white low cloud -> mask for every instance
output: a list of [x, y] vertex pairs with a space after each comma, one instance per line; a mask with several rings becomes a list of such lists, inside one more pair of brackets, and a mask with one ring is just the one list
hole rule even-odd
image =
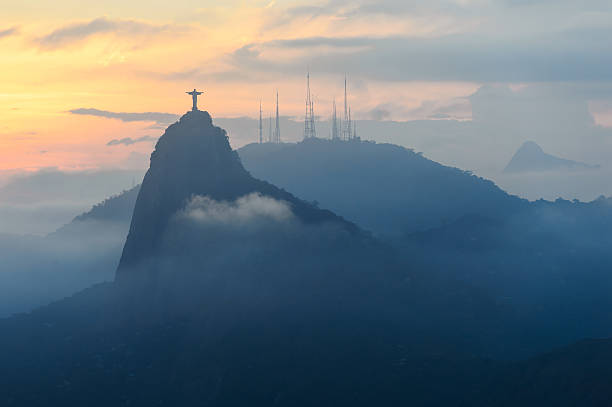
[[224, 268], [231, 263], [245, 261], [255, 253], [268, 253], [282, 251], [281, 247], [291, 251], [298, 247], [331, 247], [337, 240], [347, 238], [347, 232], [343, 225], [334, 221], [314, 223], [303, 222], [293, 211], [290, 203], [257, 193], [251, 193], [231, 201], [218, 201], [206, 196], [194, 196], [187, 203], [184, 208], [176, 213], [171, 220], [164, 236], [164, 251], [169, 254], [174, 253], [188, 253], [196, 257], [204, 256], [206, 262], [216, 262]]
[[200, 225], [217, 225], [241, 227], [254, 222], [267, 222], [280, 223], [294, 220], [294, 216], [287, 202], [281, 201], [257, 193], [253, 193], [239, 198], [234, 202], [217, 201], [205, 196], [194, 196], [182, 211], [177, 214], [177, 220], [190, 220], [195, 222]]

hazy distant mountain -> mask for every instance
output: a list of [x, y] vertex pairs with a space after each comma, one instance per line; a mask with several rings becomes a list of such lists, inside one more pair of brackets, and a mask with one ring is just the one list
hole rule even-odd
[[112, 280], [127, 235], [135, 201], [139, 188], [135, 188], [111, 197], [96, 205], [89, 211], [80, 215], [54, 232], [44, 236], [12, 235], [0, 234], [0, 314], [0, 318], [18, 312], [25, 312], [72, 294], [96, 283]]
[[7, 184], [0, 188], [0, 233], [29, 234], [45, 235], [57, 229], [88, 208], [92, 205], [142, 179], [143, 171], [113, 170], [89, 171], [77, 171], [71, 172], [54, 169], [43, 169], [35, 172], [18, 174], [12, 177]]
[[543, 150], [539, 145], [532, 141], [527, 141], [519, 148], [505, 168], [503, 172], [508, 173], [531, 172], [541, 171], [564, 170], [595, 169], [600, 167], [557, 157], [546, 153]]
[[71, 223], [59, 229], [62, 230], [71, 225], [81, 222], [97, 220], [98, 221], [105, 221], [130, 222], [132, 217], [134, 207], [140, 188], [140, 184], [130, 189], [109, 197], [103, 201], [94, 205], [90, 210], [75, 217]]

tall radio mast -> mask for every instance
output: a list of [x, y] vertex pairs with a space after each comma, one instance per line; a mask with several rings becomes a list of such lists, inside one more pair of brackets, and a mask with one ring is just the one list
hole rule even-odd
[[278, 90], [276, 93], [276, 125], [274, 135], [274, 142], [279, 143], [280, 143], [280, 130], [279, 113]]
[[315, 123], [314, 114], [314, 103], [312, 100], [310, 88], [310, 76], [308, 70], [307, 77], [307, 83], [306, 106], [304, 128], [304, 139], [308, 138], [312, 138], [316, 137]]
[[262, 113], [262, 104], [260, 99], [259, 121], [259, 143], [261, 144], [263, 141], [263, 132]]

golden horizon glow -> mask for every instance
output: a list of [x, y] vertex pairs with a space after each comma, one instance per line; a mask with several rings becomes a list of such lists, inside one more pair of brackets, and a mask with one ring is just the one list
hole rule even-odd
[[[274, 91], [280, 89], [282, 115], [298, 117], [303, 114], [304, 80], [301, 72], [266, 72], [266, 64], [292, 65], [297, 61], [308, 61], [308, 51], [299, 47], [284, 47], [276, 42], [313, 38], [378, 38], [399, 36], [424, 39], [467, 32], [484, 23], [478, 14], [460, 18], [441, 11], [434, 15], [357, 14], [349, 6], [334, 13], [299, 13], [306, 7], [323, 7], [327, 4], [292, 0], [176, 1], [106, 1], [60, 0], [53, 2], [24, 0], [4, 5], [0, 22], [0, 90], [0, 170], [54, 166], [62, 168], [95, 168], [120, 165], [132, 151], [147, 153], [152, 145], [135, 144], [127, 148], [108, 148], [107, 141], [125, 137], [158, 136], [162, 130], [150, 129], [151, 122], [130, 122], [70, 114], [71, 109], [92, 108], [114, 112], [163, 112], [181, 114], [189, 109], [190, 101], [184, 92], [195, 87], [206, 91], [201, 103], [215, 117], [257, 116], [260, 98], [266, 111], [271, 111]], [[367, 79], [351, 75], [351, 64], [341, 69], [348, 73], [351, 81], [351, 102], [357, 117], [385, 103], [399, 107], [390, 119], [403, 120], [426, 118], [427, 112], [419, 116], [419, 108], [430, 103], [451, 103], [472, 94], [481, 85], [470, 81], [394, 81], [379, 77]], [[342, 74], [317, 73], [317, 66], [310, 66], [313, 90], [318, 115], [326, 117], [331, 110], [332, 99], [342, 96]], [[315, 45], [318, 55], [348, 55], [374, 46], [347, 42], [344, 46]], [[261, 66], [244, 64], [255, 53]], [[608, 123], [607, 112], [599, 112], [600, 123]], [[309, 64], [304, 62], [303, 75]]]
[[[271, 110], [274, 89], [280, 89], [283, 115], [302, 115], [303, 82], [298, 76], [262, 77], [251, 83], [241, 78], [215, 81], [215, 76], [233, 69], [229, 58], [234, 51], [249, 44], [304, 37], [314, 32], [321, 36], [375, 35], [379, 36], [410, 33], [425, 36], [444, 22], [424, 23], [416, 21], [372, 21], [363, 28], [358, 21], [328, 17], [313, 19], [304, 18], [276, 26], [270, 22], [279, 19], [284, 9], [275, 2], [232, 1], [220, 5], [215, 2], [181, 2], [173, 9], [159, 2], [106, 2], [105, 7], [92, 3], [85, 7], [82, 2], [64, 0], [52, 6], [27, 1], [5, 7], [0, 24], [0, 30], [14, 27], [16, 33], [0, 38], [2, 71], [0, 101], [0, 170], [54, 166], [65, 169], [119, 165], [131, 151], [149, 152], [152, 145], [134, 145], [127, 149], [105, 147], [109, 139], [147, 135], [159, 135], [162, 131], [148, 129], [150, 122], [124, 122], [102, 118], [72, 115], [68, 111], [78, 108], [93, 108], [115, 112], [166, 112], [180, 114], [190, 107], [184, 91], [193, 87], [206, 89], [201, 104], [214, 115], [222, 117], [256, 116], [258, 99], [262, 98], [267, 110]], [[373, 108], [401, 88], [405, 90], [396, 102], [415, 108], [436, 89], [443, 88], [446, 97], [450, 89], [455, 98], [475, 90], [475, 85], [409, 83], [389, 85], [368, 83], [367, 88], [352, 89], [352, 94], [365, 101], [362, 106], [353, 101], [355, 110]], [[341, 95], [342, 77], [318, 76], [313, 68], [313, 89], [323, 115], [332, 99]], [[265, 57], [288, 60], [301, 51], [275, 53], [267, 49]], [[201, 74], [180, 74], [201, 68]], [[299, 2], [283, 2], [285, 8]], [[31, 15], [36, 5], [36, 16]]]

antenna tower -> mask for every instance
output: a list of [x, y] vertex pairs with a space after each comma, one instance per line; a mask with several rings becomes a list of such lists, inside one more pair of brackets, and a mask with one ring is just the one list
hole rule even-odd
[[347, 135], [346, 138], [347, 140], [351, 140], [353, 135], [352, 126], [351, 109], [349, 106], [348, 115], [348, 119], [346, 131]]
[[312, 99], [310, 88], [310, 76], [308, 70], [307, 77], [307, 84], [306, 107], [304, 129], [304, 139], [316, 137], [315, 123], [314, 114], [314, 103]]
[[333, 100], [332, 126], [332, 140], [337, 140], [340, 138], [338, 121], [336, 105], [335, 97]]
[[276, 95], [276, 125], [274, 135], [274, 142], [279, 143], [280, 143], [280, 131], [279, 112], [278, 92], [277, 90]]
[[261, 144], [263, 141], [263, 132], [262, 113], [262, 107], [261, 100], [260, 100], [259, 119], [259, 143]]
[[347, 99], [347, 78], [345, 74], [344, 85], [344, 113], [342, 131], [342, 140], [349, 140], [351, 137], [350, 108], [349, 110]]

